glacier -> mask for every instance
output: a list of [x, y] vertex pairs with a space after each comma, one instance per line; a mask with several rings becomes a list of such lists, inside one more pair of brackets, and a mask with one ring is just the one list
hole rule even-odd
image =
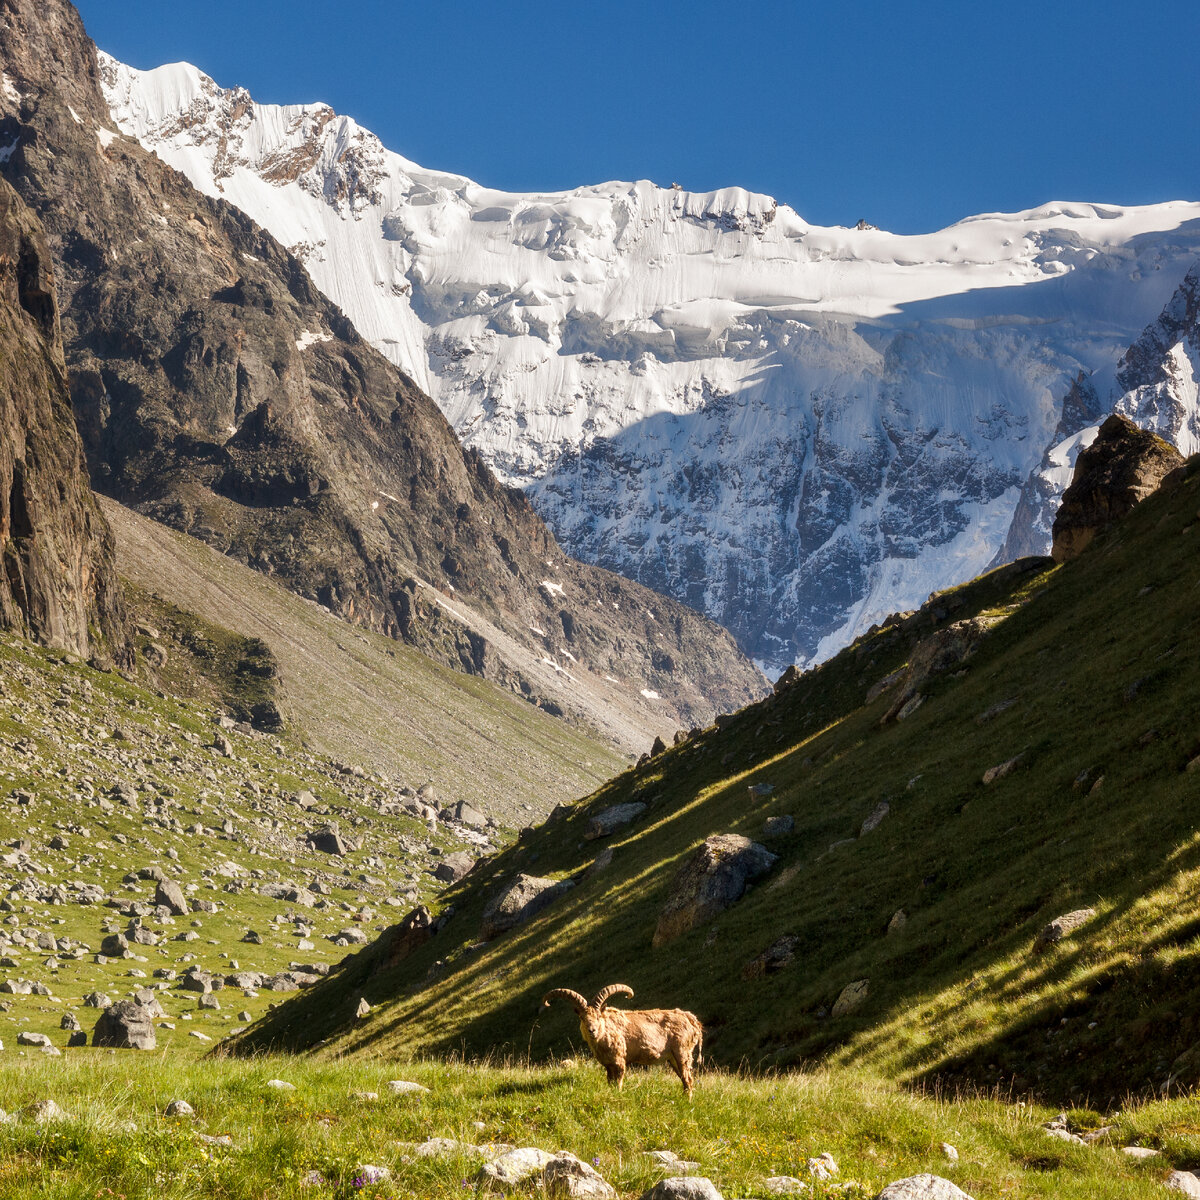
[[1104, 403], [1122, 403], [1119, 362], [1170, 301], [1200, 254], [1200, 204], [1181, 201], [1138, 207], [1062, 202], [1020, 212], [976, 215], [928, 235], [899, 235], [870, 227], [816, 227], [776, 199], [734, 187], [700, 194], [643, 181], [611, 182], [558, 193], [522, 194], [490, 190], [461, 175], [422, 169], [325, 104], [258, 105], [243, 88], [223, 88], [189, 63], [138, 71], [101, 55], [104, 92], [118, 126], [186, 175], [198, 189], [238, 206], [290, 249], [363, 334], [435, 398], [458, 434], [503, 479], [524, 489], [568, 551], [681, 599], [726, 625], [761, 666], [771, 672], [824, 659], [888, 613], [915, 607], [932, 591], [978, 573], [1007, 553], [1044, 553], [1056, 498]]

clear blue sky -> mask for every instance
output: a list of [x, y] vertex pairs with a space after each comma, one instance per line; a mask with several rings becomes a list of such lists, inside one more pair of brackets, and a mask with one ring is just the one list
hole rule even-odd
[[814, 223], [852, 223], [860, 217], [902, 233], [935, 229], [975, 212], [1026, 208], [1054, 198], [1130, 203], [1200, 198], [1200, 115], [1195, 68], [1200, 35], [1200, 0], [993, 1], [849, 0], [843, 3], [709, 0], [419, 0], [75, 0], [98, 45], [137, 68], [188, 59], [226, 86], [242, 84], [263, 102], [325, 101], [376, 132], [388, 146], [427, 167], [461, 172], [486, 185], [512, 190], [556, 190], [604, 180], [645, 178], [701, 190], [736, 184], [774, 195]]

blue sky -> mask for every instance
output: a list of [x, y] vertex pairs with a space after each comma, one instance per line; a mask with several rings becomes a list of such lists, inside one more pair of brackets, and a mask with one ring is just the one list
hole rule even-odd
[[563, 189], [603, 180], [645, 178], [701, 190], [736, 184], [774, 195], [814, 223], [852, 223], [861, 217], [901, 233], [931, 230], [976, 212], [1027, 208], [1053, 198], [1135, 204], [1200, 197], [1200, 109], [1195, 90], [1195, 50], [1200, 41], [1200, 4], [1193, 0], [996, 3], [985, 0], [860, 0], [848, 3], [604, 0], [586, 4], [540, 0], [342, 0], [75, 0], [98, 45], [138, 68], [186, 58], [227, 86], [242, 84], [264, 103], [324, 100], [377, 133], [388, 146], [427, 167], [461, 172], [486, 185], [518, 191]]

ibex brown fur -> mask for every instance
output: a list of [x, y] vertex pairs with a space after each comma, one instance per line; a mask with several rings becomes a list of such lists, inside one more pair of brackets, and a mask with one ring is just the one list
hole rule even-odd
[[609, 1083], [621, 1087], [627, 1066], [652, 1064], [665, 1059], [679, 1077], [688, 1096], [693, 1093], [693, 1057], [698, 1066], [702, 1059], [703, 1028], [696, 1015], [681, 1009], [632, 1011], [606, 1008], [609, 999], [616, 994], [633, 995], [633, 990], [623, 983], [603, 987], [589, 1006], [583, 995], [568, 989], [555, 989], [544, 995], [543, 1006], [558, 998], [568, 1000], [579, 1016], [581, 1033], [599, 1063], [605, 1068]]

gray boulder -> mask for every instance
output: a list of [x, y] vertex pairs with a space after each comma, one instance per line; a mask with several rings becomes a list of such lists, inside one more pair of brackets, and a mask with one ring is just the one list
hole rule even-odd
[[464, 851], [459, 851], [448, 855], [438, 863], [433, 872], [434, 878], [447, 883], [455, 883], [466, 875], [474, 865], [475, 859], [468, 853]]
[[442, 810], [438, 817], [445, 822], [453, 820], [465, 825], [475, 828], [480, 828], [485, 826], [487, 822], [487, 816], [465, 801], [461, 801]]
[[111, 1005], [103, 1011], [93, 1030], [92, 1045], [98, 1046], [152, 1050], [156, 1048], [156, 1037], [150, 1013], [142, 1006], [131, 1000], [124, 1000]]
[[591, 840], [610, 835], [617, 829], [629, 824], [646, 811], [647, 805], [638, 801], [610, 806], [595, 814], [589, 822], [584, 834], [585, 839]]
[[949, 1180], [930, 1174], [921, 1174], [889, 1183], [873, 1200], [973, 1200], [970, 1196]]
[[500, 892], [490, 900], [484, 910], [480, 934], [482, 940], [490, 940], [502, 933], [527, 921], [546, 907], [574, 885], [570, 880], [559, 881], [520, 874]]
[[1164, 1182], [1164, 1186], [1168, 1189], [1182, 1194], [1186, 1196], [1200, 1198], [1200, 1178], [1190, 1172], [1177, 1170], [1171, 1172]]
[[547, 1161], [542, 1170], [542, 1184], [547, 1195], [555, 1197], [567, 1197], [571, 1200], [615, 1200], [616, 1191], [592, 1166], [566, 1151], [560, 1151]]
[[869, 979], [861, 979], [848, 984], [842, 991], [835, 1002], [832, 1011], [832, 1016], [836, 1018], [846, 1015], [856, 1010], [864, 1004], [869, 994]]
[[770, 870], [778, 858], [763, 846], [739, 835], [719, 834], [711, 836], [687, 859], [674, 878], [667, 901], [662, 910], [653, 936], [652, 945], [658, 947], [717, 916], [742, 897], [748, 882]]
[[336, 856], [341, 856], [359, 849], [359, 843], [354, 839], [343, 836], [335, 826], [328, 826], [321, 829], [309, 832], [306, 839], [313, 850]]
[[41, 1033], [26, 1031], [22, 1031], [17, 1036], [17, 1044], [21, 1046], [47, 1047], [52, 1045], [51, 1039], [46, 1035]]
[[1033, 948], [1035, 952], [1041, 952], [1051, 945], [1055, 944], [1083, 925], [1091, 918], [1095, 916], [1095, 909], [1085, 908], [1058, 916], [1040, 931], [1035, 939]]
[[785, 836], [793, 832], [795, 825], [794, 816], [786, 814], [768, 818], [764, 823], [762, 829], [762, 835], [766, 837], [776, 837]]
[[108, 957], [122, 957], [129, 947], [128, 941], [124, 934], [118, 932], [114, 932], [105, 937], [101, 942], [100, 953]]
[[155, 905], [169, 908], [170, 912], [174, 915], [180, 916], [187, 915], [189, 911], [188, 905], [182, 889], [178, 883], [170, 880], [161, 880], [157, 882], [154, 900]]
[[723, 1200], [721, 1193], [707, 1176], [677, 1176], [662, 1180], [642, 1195], [641, 1200]]

